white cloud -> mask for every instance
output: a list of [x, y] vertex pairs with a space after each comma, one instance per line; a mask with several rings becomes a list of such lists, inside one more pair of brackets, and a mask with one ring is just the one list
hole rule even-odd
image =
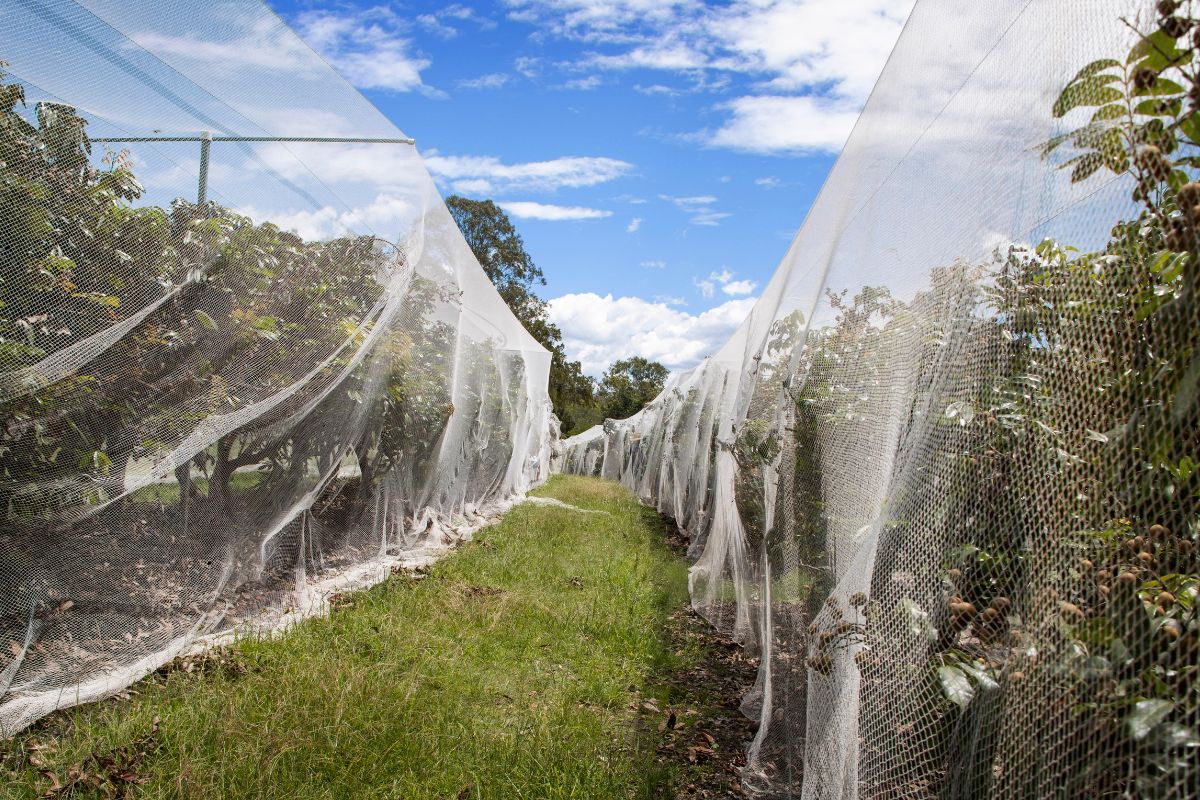
[[534, 57], [523, 56], [515, 59], [514, 64], [514, 69], [526, 78], [535, 78], [540, 76], [541, 72], [541, 59]]
[[645, 86], [637, 84], [633, 86], [633, 90], [642, 94], [653, 96], [656, 95], [673, 96], [677, 96], [681, 93], [677, 90], [661, 84], [653, 84]]
[[529, 201], [500, 202], [499, 204], [506, 212], [518, 218], [554, 221], [573, 221], [608, 217], [612, 215], [612, 211], [576, 206], [565, 206], [546, 204]]
[[[731, 117], [710, 140], [706, 131], [695, 136], [710, 145], [759, 152], [811, 152], [839, 148], [875, 82], [915, 0], [736, 0], [722, 5], [687, 0], [506, 0], [518, 18], [539, 26], [539, 33], [602, 45], [603, 52], [589, 52], [575, 66], [613, 70], [650, 70], [689, 76], [694, 82], [693, 91], [722, 91], [733, 75], [751, 83], [742, 97], [721, 106]], [[658, 83], [635, 87], [643, 93], [671, 95], [681, 90]], [[784, 112], [787, 120], [771, 120], [771, 109]], [[782, 100], [806, 100], [806, 104], [781, 105]]]
[[667, 265], [665, 261], [659, 260], [649, 260], [641, 262], [640, 266], [645, 268], [656, 269], [665, 269]]
[[680, 297], [661, 295], [654, 295], [654, 302], [664, 304], [670, 306], [682, 306], [686, 305], [686, 301], [684, 298]]
[[793, 96], [770, 95], [741, 97], [725, 105], [732, 113], [732, 117], [715, 133], [701, 135], [709, 144], [758, 153], [791, 153], [836, 152], [840, 150], [858, 118], [859, 108], [849, 102], [811, 96]]
[[640, 227], [642, 222], [642, 218], [633, 218], [628, 224], [626, 228], [626, 232], [632, 233], [638, 231]]
[[722, 291], [726, 294], [732, 296], [747, 295], [753, 293], [757, 287], [757, 282], [750, 280], [741, 280], [737, 281], [732, 281], [725, 283], [722, 287]]
[[296, 28], [300, 35], [351, 82], [358, 87], [407, 91], [417, 90], [429, 95], [440, 95], [439, 91], [424, 84], [420, 72], [432, 64], [429, 60], [409, 53], [410, 41], [405, 37], [408, 27], [404, 20], [385, 7], [375, 7], [358, 13], [344, 14], [328, 11], [311, 11], [300, 14], [296, 20]]
[[395, 194], [381, 193], [362, 208], [342, 209], [326, 206], [315, 209], [263, 209], [252, 206], [236, 207], [237, 213], [243, 214], [260, 223], [268, 220], [284, 230], [293, 232], [307, 240], [321, 240], [348, 234], [359, 235], [368, 230], [390, 241], [399, 241], [401, 234], [419, 213], [411, 198]]
[[698, 206], [708, 205], [716, 202], [718, 198], [711, 195], [677, 197], [679, 196], [659, 195], [660, 199], [673, 203], [678, 207], [685, 210], [693, 210]]
[[604, 82], [603, 78], [598, 75], [591, 75], [584, 78], [568, 80], [563, 84], [562, 88], [570, 90], [590, 91], [601, 86]]
[[754, 183], [759, 186], [770, 188], [778, 187], [781, 183], [779, 178], [774, 176], [766, 176], [755, 179]]
[[711, 298], [715, 295], [715, 291], [719, 287], [724, 294], [732, 296], [748, 295], [754, 292], [757, 287], [757, 282], [747, 279], [734, 281], [736, 274], [724, 267], [721, 271], [713, 271], [705, 278], [693, 278], [693, 284], [705, 298]]
[[717, 226], [721, 220], [732, 215], [727, 212], [716, 211], [710, 207], [715, 202], [719, 199], [711, 195], [689, 196], [680, 197], [660, 194], [659, 198], [671, 203], [684, 212], [690, 214], [689, 222], [694, 225], [703, 226]]
[[[234, 73], [247, 67], [255, 67], [278, 71], [300, 70], [311, 67], [312, 54], [291, 36], [278, 36], [276, 26], [262, 20], [253, 22], [242, 35], [232, 35], [222, 40], [208, 40], [187, 36], [173, 36], [151, 31], [130, 33], [130, 38], [141, 47], [160, 57], [168, 56], [202, 63], [219, 72]], [[245, 25], [236, 24], [231, 26], [234, 30]]]
[[699, 211], [690, 218], [689, 222], [694, 225], [701, 226], [718, 226], [721, 220], [733, 216], [727, 212], [720, 212], [707, 209]]
[[426, 30], [433, 34], [447, 39], [457, 37], [458, 31], [456, 28], [443, 24], [435, 14], [423, 14], [416, 17], [417, 22]]
[[503, 87], [509, 80], [510, 76], [504, 73], [489, 73], [473, 79], [463, 80], [459, 81], [458, 85], [463, 88], [470, 89], [495, 89]]
[[620, 358], [637, 355], [661, 362], [673, 370], [690, 368], [719, 347], [740, 325], [755, 302], [753, 298], [731, 300], [699, 314], [691, 314], [673, 307], [679, 304], [680, 298], [665, 297], [650, 301], [636, 297], [599, 296], [593, 293], [567, 294], [549, 301], [549, 318], [563, 330], [565, 346], [569, 359], [581, 361], [584, 371], [597, 376], [614, 361]]
[[637, 47], [617, 55], [600, 55], [594, 54], [583, 61], [582, 65], [602, 69], [622, 70], [643, 69], [653, 69], [671, 71], [684, 71], [695, 70], [706, 66], [706, 56], [688, 46], [666, 42], [661, 42], [641, 47]]
[[456, 191], [478, 194], [488, 194], [520, 190], [554, 191], [559, 188], [575, 188], [591, 186], [610, 181], [625, 175], [633, 169], [633, 165], [624, 161], [603, 157], [563, 157], [546, 161], [505, 164], [492, 156], [442, 156], [432, 151], [424, 155], [424, 163], [431, 173], [449, 184]]

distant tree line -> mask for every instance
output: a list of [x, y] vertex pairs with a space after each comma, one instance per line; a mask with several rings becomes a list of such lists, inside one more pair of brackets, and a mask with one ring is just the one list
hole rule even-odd
[[534, 338], [552, 353], [549, 383], [549, 394], [564, 435], [574, 435], [608, 418], [623, 419], [636, 413], [661, 392], [669, 371], [660, 363], [636, 356], [615, 361], [598, 381], [583, 373], [580, 362], [567, 360], [561, 330], [548, 318], [548, 304], [533, 291], [536, 285], [545, 285], [544, 274], [525, 249], [520, 235], [504, 211], [490, 200], [474, 200], [454, 195], [445, 201], [470, 248], [506, 303]]

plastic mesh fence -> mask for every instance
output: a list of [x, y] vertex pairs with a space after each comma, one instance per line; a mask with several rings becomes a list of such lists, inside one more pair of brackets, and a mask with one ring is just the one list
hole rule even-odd
[[[0, 735], [9, 733], [56, 708], [113, 693], [204, 637], [244, 623], [272, 627], [318, 609], [331, 588], [379, 580], [395, 565], [432, 557], [547, 473], [553, 420], [546, 393], [549, 356], [512, 316], [471, 254], [412, 145], [220, 140], [250, 137], [338, 137], [402, 139], [403, 135], [261, 4], [134, 0], [10, 0], [0, 10], [0, 262]], [[207, 171], [207, 203], [198, 203], [198, 175]]]
[[1197, 303], [1200, 141], [1197, 3], [1114, 0], [920, 0], [842, 155], [766, 291], [734, 338], [700, 366], [676, 377], [643, 413], [569, 439], [559, 469], [617, 477], [692, 533], [695, 562], [690, 577], [694, 606], [762, 655], [758, 681], [743, 707], [760, 721], [746, 769], [746, 783], [773, 795], [809, 798], [1195, 798], [1200, 781], [1197, 589], [1200, 479], [1200, 307]]

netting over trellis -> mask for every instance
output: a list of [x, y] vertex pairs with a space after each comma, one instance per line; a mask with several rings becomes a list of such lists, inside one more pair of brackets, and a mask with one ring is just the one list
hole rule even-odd
[[1200, 140], [1197, 4], [1122, 0], [920, 0], [849, 142], [769, 286], [736, 336], [698, 367], [677, 376], [645, 411], [568, 440], [562, 470], [616, 477], [676, 520], [695, 537], [691, 586], [695, 607], [762, 654], [760, 677], [744, 708], [761, 720], [746, 769], [749, 783], [780, 795], [809, 798], [1194, 797], [1200, 782], [1197, 549], [1200, 484], [1200, 306], [1197, 302]]
[[[513, 317], [471, 254], [411, 144], [221, 141], [227, 138], [346, 137], [398, 140], [402, 134], [258, 2], [203, 3], [150, 0], [7, 0], [0, 13], [0, 234], [0, 733], [11, 732], [52, 709], [113, 693], [206, 635], [248, 620], [269, 625], [318, 605], [327, 588], [379, 579], [395, 564], [429, 556], [469, 530], [502, 502], [545, 476], [552, 419], [546, 393], [549, 356]], [[198, 174], [207, 171], [207, 202], [198, 204]], [[213, 138], [201, 164], [201, 132]]]

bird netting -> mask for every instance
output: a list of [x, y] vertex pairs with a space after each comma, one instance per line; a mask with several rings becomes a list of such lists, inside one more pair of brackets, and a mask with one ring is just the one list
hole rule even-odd
[[273, 627], [318, 609], [331, 588], [378, 580], [398, 565], [433, 556], [546, 475], [553, 420], [546, 393], [549, 355], [514, 318], [471, 254], [410, 141], [259, 2], [198, 3], [180, 0], [7, 0], [0, 13], [0, 319], [0, 733], [8, 734], [56, 708], [111, 694], [206, 637], [249, 625]]
[[1200, 782], [1197, 586], [1200, 479], [1200, 305], [1197, 300], [1200, 148], [1199, 3], [1122, 0], [920, 0], [836, 165], [764, 294], [732, 339], [698, 367], [678, 375], [645, 411], [566, 441], [560, 469], [618, 478], [693, 534], [693, 605], [762, 656], [758, 680], [743, 705], [759, 722], [745, 774], [748, 784], [775, 795], [809, 798], [1194, 797]]

